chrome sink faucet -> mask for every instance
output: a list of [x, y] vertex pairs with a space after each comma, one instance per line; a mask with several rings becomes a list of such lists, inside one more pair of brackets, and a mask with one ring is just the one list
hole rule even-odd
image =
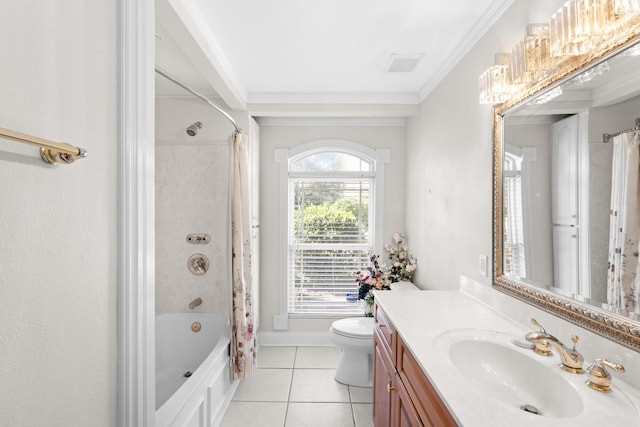
[[565, 346], [562, 342], [552, 335], [546, 332], [542, 326], [533, 318], [530, 322], [540, 330], [528, 333], [525, 338], [534, 344], [534, 351], [540, 354], [547, 355], [551, 354], [550, 348], [553, 347], [558, 353], [562, 360], [560, 367], [566, 371], [579, 374], [584, 372], [583, 367], [584, 357], [574, 348], [579, 339], [576, 335], [571, 336], [574, 344], [572, 349]]

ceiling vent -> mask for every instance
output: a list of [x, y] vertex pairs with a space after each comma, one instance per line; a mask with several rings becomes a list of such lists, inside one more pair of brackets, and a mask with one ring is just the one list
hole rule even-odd
[[424, 54], [392, 54], [389, 62], [386, 68], [386, 72], [413, 72], [417, 65], [424, 56]]

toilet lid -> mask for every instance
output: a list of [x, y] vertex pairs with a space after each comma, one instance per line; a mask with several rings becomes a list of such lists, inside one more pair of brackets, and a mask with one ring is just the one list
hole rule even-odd
[[353, 318], [348, 318], [335, 321], [332, 325], [332, 329], [334, 333], [347, 337], [358, 338], [372, 338], [373, 336], [374, 321], [372, 317], [357, 317]]

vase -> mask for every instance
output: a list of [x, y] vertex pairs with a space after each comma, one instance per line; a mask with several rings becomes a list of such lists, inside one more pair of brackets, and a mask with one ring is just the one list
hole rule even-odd
[[367, 300], [362, 300], [363, 308], [364, 313], [365, 317], [373, 317], [373, 302], [365, 301]]

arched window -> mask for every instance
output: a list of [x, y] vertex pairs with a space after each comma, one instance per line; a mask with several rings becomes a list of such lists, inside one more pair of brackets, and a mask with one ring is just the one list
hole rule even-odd
[[286, 174], [282, 179], [283, 191], [286, 184], [287, 204], [283, 209], [287, 219], [286, 277], [287, 315], [329, 315], [362, 314], [362, 309], [357, 300], [357, 287], [355, 272], [368, 265], [369, 256], [375, 249], [376, 225], [381, 219], [381, 210], [377, 209], [377, 202], [381, 200], [383, 163], [379, 158], [388, 158], [388, 150], [375, 150], [347, 141], [325, 140], [307, 144], [293, 150], [280, 150], [280, 159], [286, 162]]

